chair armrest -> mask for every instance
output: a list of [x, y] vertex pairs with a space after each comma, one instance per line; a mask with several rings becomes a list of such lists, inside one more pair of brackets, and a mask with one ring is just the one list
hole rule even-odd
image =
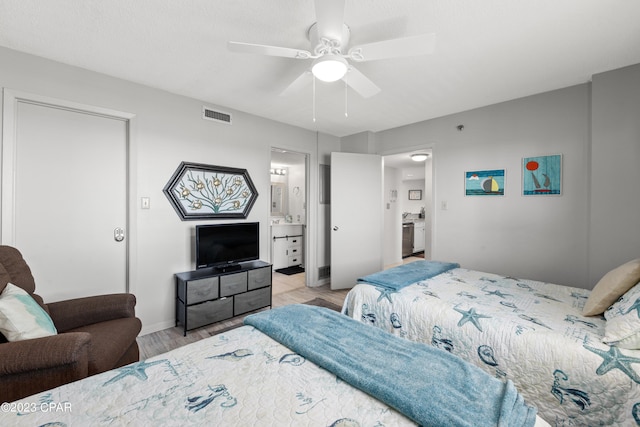
[[135, 317], [136, 297], [132, 294], [120, 293], [122, 294], [111, 294], [94, 296], [74, 299], [50, 303], [47, 306], [51, 317], [58, 331], [62, 332], [96, 323], [122, 318], [131, 317]]
[[87, 377], [89, 372], [89, 351], [91, 343], [91, 337], [89, 333], [78, 332], [21, 341], [4, 343], [0, 344], [0, 402], [10, 402]]
[[0, 344], [0, 378], [9, 375], [20, 374], [36, 370], [43, 370], [76, 363], [85, 358], [85, 368], [88, 374], [88, 351], [91, 339], [91, 334], [83, 332], [75, 332], [27, 340], [4, 343]]

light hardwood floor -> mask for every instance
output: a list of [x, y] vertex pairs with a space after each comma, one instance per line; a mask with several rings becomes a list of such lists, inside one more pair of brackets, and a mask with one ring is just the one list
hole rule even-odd
[[[140, 359], [143, 360], [199, 340], [215, 335], [222, 330], [237, 324], [240, 319], [244, 318], [246, 314], [187, 332], [187, 337], [183, 336], [182, 325], [138, 337], [137, 341], [140, 348]], [[341, 307], [349, 289], [332, 291], [328, 285], [314, 288], [306, 287], [304, 283], [305, 277], [304, 273], [289, 276], [274, 272], [272, 283], [272, 301], [273, 307], [277, 307], [290, 304], [303, 303], [319, 297], [335, 304]]]
[[[187, 332], [187, 337], [183, 336], [182, 326], [170, 328], [138, 337], [137, 341], [140, 348], [140, 359], [144, 360], [148, 358], [214, 335], [225, 329], [238, 324], [247, 314], [243, 314], [234, 318], [196, 329]], [[304, 283], [304, 273], [289, 276], [274, 272], [272, 282], [272, 301], [273, 307], [306, 302], [316, 298], [322, 298], [341, 307], [349, 289], [332, 291], [329, 285], [325, 285], [318, 287], [306, 287]], [[424, 259], [417, 257], [404, 258], [403, 263]]]

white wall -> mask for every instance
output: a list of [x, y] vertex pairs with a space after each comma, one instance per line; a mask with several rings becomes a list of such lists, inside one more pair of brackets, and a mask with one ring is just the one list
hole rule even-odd
[[[379, 152], [425, 144], [433, 146], [434, 189], [433, 210], [435, 226], [433, 232], [433, 259], [458, 261], [463, 267], [582, 287], [589, 287], [587, 261], [588, 190], [590, 109], [590, 85], [584, 84], [418, 123], [378, 133], [375, 138]], [[521, 197], [521, 161], [522, 157], [563, 153], [563, 195], [559, 197]], [[465, 197], [463, 192], [464, 172], [468, 170], [506, 168], [506, 191], [504, 197]], [[449, 209], [441, 210], [441, 204], [446, 201]], [[462, 133], [455, 127], [460, 124], [465, 124]]]
[[363, 132], [347, 136], [341, 138], [341, 152], [358, 153], [365, 154], [372, 153], [375, 148], [374, 144], [375, 138], [375, 134], [371, 132]]
[[425, 248], [424, 255], [427, 260], [433, 259], [432, 253], [433, 223], [434, 216], [433, 207], [434, 206], [433, 199], [433, 157], [431, 157], [425, 161], [425, 177], [424, 181], [425, 189]]
[[[399, 170], [395, 168], [385, 166], [384, 171], [384, 192], [383, 196], [384, 210], [383, 260], [383, 265], [388, 266], [402, 263], [401, 251], [402, 241], [402, 236], [400, 231], [402, 226], [402, 199], [403, 195], [402, 188], [401, 174]], [[395, 190], [396, 194], [395, 200], [391, 196], [391, 192]]]
[[[424, 206], [426, 211], [426, 202], [425, 179], [413, 179], [402, 181], [399, 197], [401, 210], [403, 212], [407, 212], [411, 214], [419, 214]], [[409, 200], [409, 190], [421, 190], [421, 200]]]
[[289, 214], [292, 215], [292, 222], [305, 223], [306, 214], [305, 191], [306, 193], [305, 180], [305, 164], [300, 165], [294, 165], [289, 168], [288, 193], [288, 200]]
[[[201, 119], [202, 101], [184, 97], [18, 52], [0, 48], [0, 87], [132, 113], [136, 115], [136, 125], [131, 143], [131, 158], [133, 174], [131, 178], [130, 271], [130, 288], [137, 298], [137, 315], [143, 320], [143, 333], [174, 326], [175, 290], [174, 273], [193, 269], [193, 230], [198, 221], [181, 221], [167, 200], [162, 190], [181, 161], [187, 161], [247, 169], [257, 189], [259, 196], [247, 220], [261, 222], [261, 254], [267, 255], [270, 178], [269, 172], [271, 147], [291, 148], [310, 155], [311, 168], [309, 202], [315, 207], [317, 203], [317, 182], [318, 134], [312, 132], [214, 105], [207, 105], [233, 114], [233, 126]], [[311, 243], [310, 264], [315, 267], [318, 232], [313, 228], [316, 223], [317, 209], [313, 209], [310, 234]], [[151, 197], [151, 209], [140, 210], [140, 197]], [[312, 267], [311, 280], [316, 277]]]

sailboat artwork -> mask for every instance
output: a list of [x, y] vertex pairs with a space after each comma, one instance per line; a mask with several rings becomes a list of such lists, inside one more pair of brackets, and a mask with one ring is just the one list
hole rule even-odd
[[504, 195], [505, 183], [505, 169], [499, 169], [497, 170], [491, 170], [473, 171], [465, 172], [465, 196], [479, 196]]
[[562, 155], [549, 155], [551, 156], [528, 157], [523, 159], [523, 195], [527, 196], [532, 195], [561, 195], [561, 175]]

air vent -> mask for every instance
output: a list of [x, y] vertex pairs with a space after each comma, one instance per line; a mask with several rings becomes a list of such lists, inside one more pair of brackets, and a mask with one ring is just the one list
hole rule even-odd
[[324, 267], [319, 267], [318, 271], [319, 279], [329, 278], [330, 276], [330, 266], [322, 266]]
[[202, 118], [208, 120], [220, 122], [228, 124], [232, 124], [232, 117], [230, 113], [222, 112], [213, 110], [203, 106], [202, 113]]

